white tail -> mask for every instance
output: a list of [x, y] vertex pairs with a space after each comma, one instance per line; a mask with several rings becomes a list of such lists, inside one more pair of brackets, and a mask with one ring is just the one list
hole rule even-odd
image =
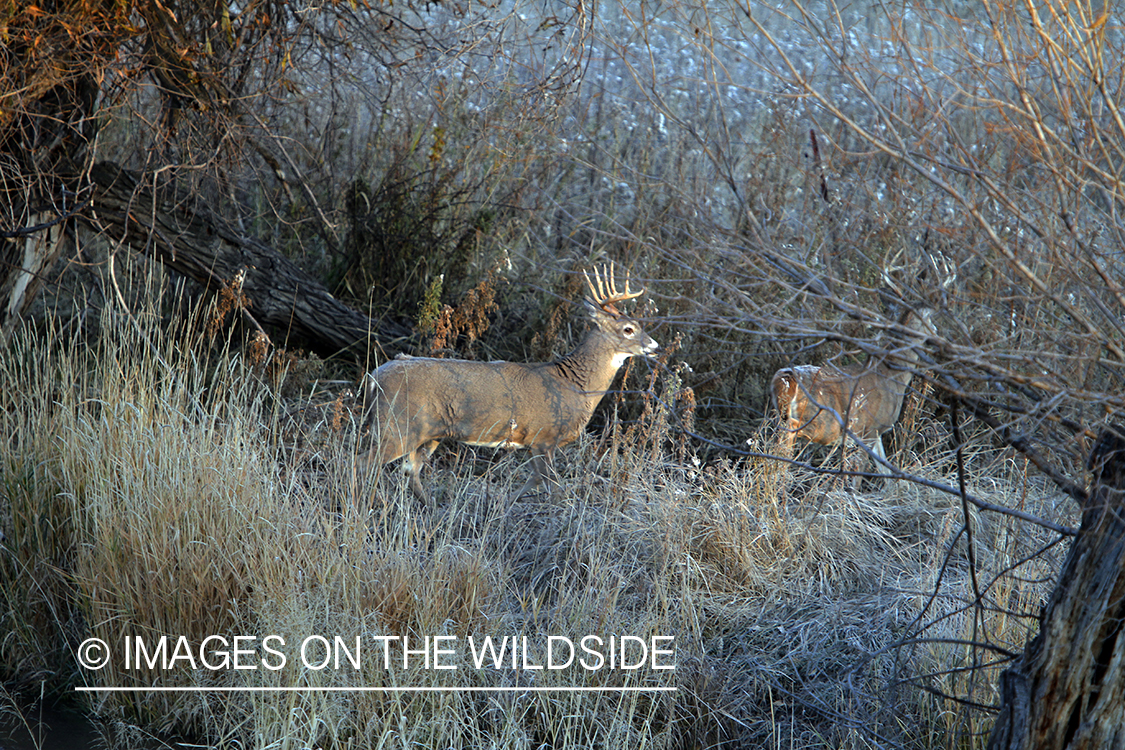
[[[823, 445], [833, 445], [844, 439], [844, 427], [865, 443], [882, 461], [887, 461], [881, 437], [897, 420], [912, 373], [911, 367], [919, 358], [916, 348], [926, 336], [934, 334], [930, 310], [924, 308], [918, 313], [907, 311], [899, 323], [913, 333], [909, 348], [883, 357], [872, 357], [863, 365], [845, 367], [804, 365], [781, 369], [773, 377], [771, 384], [772, 401], [781, 421], [783, 454], [791, 457], [796, 436]], [[883, 466], [876, 469], [883, 474]]]
[[486, 362], [410, 357], [391, 360], [365, 376], [368, 411], [365, 420], [375, 441], [367, 460], [382, 465], [404, 456], [413, 491], [422, 500], [428, 499], [419, 477], [425, 447], [428, 455], [441, 439], [454, 439], [470, 445], [530, 449], [534, 456], [532, 476], [518, 492], [517, 498], [539, 485], [556, 448], [578, 438], [622, 365], [630, 356], [647, 355], [660, 347], [642, 329], [638, 322], [618, 311], [617, 303], [640, 296], [643, 292], [617, 291], [611, 268], [605, 275], [595, 272], [596, 285], [586, 276], [591, 295], [584, 303], [595, 324], [576, 350], [550, 363]]

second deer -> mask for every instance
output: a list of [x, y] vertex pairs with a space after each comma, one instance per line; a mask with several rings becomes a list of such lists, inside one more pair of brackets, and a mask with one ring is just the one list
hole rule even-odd
[[624, 362], [632, 356], [651, 354], [659, 348], [637, 321], [623, 314], [615, 305], [640, 296], [642, 292], [617, 291], [611, 268], [603, 275], [595, 271], [596, 284], [586, 277], [591, 294], [584, 304], [595, 325], [575, 350], [555, 361], [542, 363], [491, 362], [413, 357], [395, 358], [365, 376], [368, 410], [364, 422], [369, 425], [374, 442], [367, 459], [381, 466], [403, 456], [414, 494], [425, 502], [429, 498], [418, 476], [426, 455], [444, 438], [478, 446], [530, 449], [533, 455], [533, 474], [515, 496], [522, 496], [540, 484], [556, 449], [578, 438]]
[[[909, 309], [899, 321], [910, 341], [906, 349], [870, 357], [865, 364], [844, 367], [804, 365], [780, 369], [771, 380], [772, 403], [781, 421], [783, 454], [792, 457], [795, 437], [823, 445], [839, 444], [849, 432], [865, 443], [881, 462], [887, 462], [881, 435], [890, 429], [897, 419], [919, 355], [917, 348], [928, 336], [936, 333], [931, 321], [932, 310], [922, 309], [917, 312]], [[885, 467], [880, 462], [875, 468], [880, 473], [885, 473]]]

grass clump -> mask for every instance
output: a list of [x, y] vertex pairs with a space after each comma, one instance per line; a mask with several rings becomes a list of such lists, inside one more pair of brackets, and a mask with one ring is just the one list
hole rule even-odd
[[[407, 746], [579, 747], [712, 746], [869, 747], [893, 736], [902, 747], [940, 747], [976, 730], [979, 718], [923, 691], [987, 701], [997, 676], [973, 644], [1020, 643], [1028, 626], [1013, 613], [1035, 608], [1057, 563], [1045, 534], [980, 513], [964, 518], [958, 499], [919, 485], [892, 481], [857, 494], [767, 458], [702, 463], [676, 432], [695, 404], [677, 369], [648, 379], [637, 422], [584, 437], [559, 457], [560, 495], [511, 499], [528, 457], [518, 452], [495, 457], [457, 445], [439, 450], [424, 478], [439, 501], [419, 506], [393, 466], [372, 480], [356, 467], [358, 407], [313, 381], [297, 396], [235, 352], [209, 352], [198, 339], [164, 330], [154, 315], [105, 319], [101, 339], [90, 347], [64, 343], [56, 329], [19, 334], [0, 361], [9, 383], [0, 417], [7, 435], [0, 590], [10, 606], [3, 617], [4, 681], [18, 689], [74, 697], [73, 687], [193, 687], [203, 692], [82, 693], [84, 704], [122, 746], [136, 746], [138, 737], [170, 735], [217, 745], [330, 747]], [[575, 659], [567, 669], [542, 669], [552, 636], [578, 644], [589, 634], [607, 659], [609, 638], [669, 636], [671, 669], [582, 668]], [[111, 645], [111, 660], [99, 671], [78, 667], [80, 644], [93, 636]], [[567, 692], [573, 688], [676, 688], [669, 692]], [[1022, 506], [1034, 511], [1046, 496], [1025, 485]], [[246, 669], [214, 668], [239, 647]], [[1002, 501], [1007, 481], [974, 489]], [[765, 456], [772, 438], [763, 432], [748, 447]], [[968, 555], [964, 524], [972, 523], [977, 555]], [[972, 683], [956, 670], [974, 668]]]

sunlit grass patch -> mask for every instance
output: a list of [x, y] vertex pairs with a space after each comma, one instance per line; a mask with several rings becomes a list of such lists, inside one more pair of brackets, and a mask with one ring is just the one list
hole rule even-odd
[[[550, 744], [619, 747], [731, 742], [860, 747], [872, 736], [903, 725], [938, 743], [977, 720], [915, 688], [919, 686], [970, 699], [993, 700], [998, 668], [963, 642], [975, 638], [1016, 648], [1029, 625], [1014, 613], [1033, 610], [1048, 588], [1058, 557], [1041, 553], [1050, 535], [973, 508], [966, 517], [959, 498], [909, 481], [880, 481], [861, 493], [828, 481], [805, 481], [805, 469], [772, 459], [770, 435], [750, 436], [751, 457], [704, 463], [677, 442], [678, 423], [664, 401], [653, 402], [630, 427], [583, 438], [559, 453], [557, 490], [514, 499], [528, 469], [526, 453], [442, 447], [424, 475], [436, 498], [431, 506], [415, 500], [397, 466], [364, 473], [356, 405], [310, 385], [284, 398], [236, 353], [210, 350], [135, 318], [107, 331], [90, 351], [26, 333], [0, 363], [15, 387], [4, 394], [3, 424], [11, 436], [4, 474], [2, 592], [15, 605], [4, 621], [6, 662], [64, 695], [74, 686], [315, 688], [304, 693], [114, 693], [89, 696], [88, 705], [125, 745], [156, 732], [266, 748], [288, 743], [335, 748], [392, 741], [423, 746]], [[552, 637], [601, 646], [627, 635], [648, 643], [668, 636], [675, 669], [537, 668]], [[90, 636], [114, 645], [114, 659], [101, 671], [78, 668], [75, 649]], [[974, 480], [974, 491], [999, 504], [1021, 480], [1015, 466], [1010, 477]], [[1019, 501], [1030, 513], [1057, 514], [1050, 496], [1025, 483]], [[250, 637], [246, 669], [208, 667], [233, 655], [237, 637]], [[928, 452], [919, 474], [944, 480], [950, 457]], [[573, 688], [674, 687], [676, 692], [574, 693]], [[508, 649], [476, 664], [469, 638]], [[508, 692], [394, 692], [398, 688], [506, 688]], [[453, 670], [420, 667], [443, 643]], [[120, 649], [139, 638], [147, 645], [126, 664]], [[975, 556], [969, 556], [965, 522], [972, 526]], [[325, 689], [384, 688], [383, 692], [330, 692]], [[429, 652], [403, 660], [404, 646]], [[974, 665], [972, 681], [955, 670]]]

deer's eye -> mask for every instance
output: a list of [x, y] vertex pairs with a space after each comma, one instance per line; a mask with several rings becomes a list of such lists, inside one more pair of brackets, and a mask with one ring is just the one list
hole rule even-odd
[[632, 337], [635, 332], [634, 326], [624, 326], [623, 333], [627, 336]]

